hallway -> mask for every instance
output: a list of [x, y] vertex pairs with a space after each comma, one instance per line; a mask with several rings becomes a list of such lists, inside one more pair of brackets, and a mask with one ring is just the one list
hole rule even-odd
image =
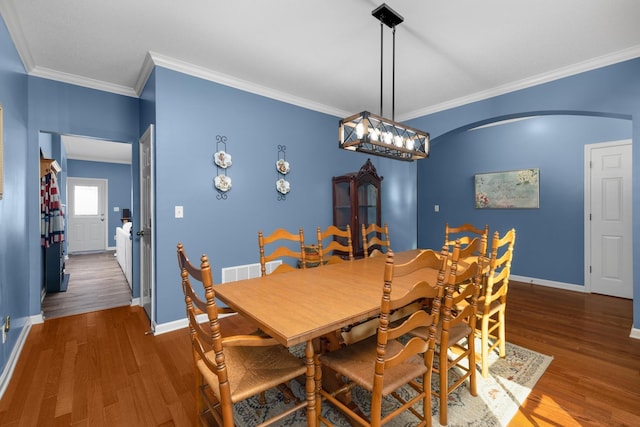
[[43, 318], [48, 319], [95, 311], [115, 307], [130, 305], [131, 301], [131, 291], [123, 273], [115, 258], [113, 250], [108, 252], [76, 255], [70, 255], [65, 264], [65, 273], [70, 274], [67, 292], [46, 294], [42, 306]]

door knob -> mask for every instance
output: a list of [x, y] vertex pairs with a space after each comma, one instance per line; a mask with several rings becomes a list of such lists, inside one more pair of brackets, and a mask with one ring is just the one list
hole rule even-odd
[[145, 230], [141, 230], [137, 232], [136, 235], [141, 236], [143, 236], [145, 234], [144, 231]]

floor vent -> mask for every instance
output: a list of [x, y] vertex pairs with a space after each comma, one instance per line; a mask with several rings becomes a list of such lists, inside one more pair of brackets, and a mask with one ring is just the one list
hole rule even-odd
[[[256, 264], [251, 264], [222, 268], [221, 275], [222, 283], [254, 278], [260, 277], [261, 273], [260, 263], [254, 263]], [[282, 263], [281, 259], [276, 261], [267, 262], [266, 267], [267, 274], [271, 273], [276, 267]]]

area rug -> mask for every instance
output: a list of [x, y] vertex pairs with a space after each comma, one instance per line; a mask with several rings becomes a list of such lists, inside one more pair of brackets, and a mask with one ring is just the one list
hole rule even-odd
[[[478, 397], [471, 396], [466, 382], [448, 397], [448, 426], [473, 426], [483, 427], [506, 426], [526, 399], [529, 393], [551, 362], [553, 358], [507, 342], [505, 359], [500, 359], [494, 351], [490, 356], [489, 378], [483, 378], [478, 371], [477, 379]], [[256, 397], [234, 405], [237, 425], [245, 427], [255, 426], [272, 414], [280, 412], [285, 405], [281, 394], [275, 390], [266, 394], [267, 405], [260, 405]], [[349, 423], [343, 415], [328, 404], [323, 402], [322, 409], [323, 415], [337, 426], [350, 427]], [[305, 411], [299, 411], [277, 424], [284, 426], [306, 426]], [[386, 425], [407, 427], [416, 425], [418, 420], [408, 411]], [[369, 409], [370, 395], [364, 390], [358, 389], [353, 392], [353, 398], [366, 413]], [[290, 388], [298, 398], [305, 399], [304, 385], [293, 381]], [[439, 426], [437, 398], [432, 397], [433, 426]], [[387, 399], [383, 404], [383, 412], [391, 411], [395, 404], [394, 399]], [[437, 373], [433, 378], [432, 389], [438, 389]], [[415, 407], [421, 412], [421, 405]], [[411, 393], [409, 387], [404, 392]], [[294, 354], [299, 349], [293, 349]], [[453, 372], [452, 382], [455, 376]]]

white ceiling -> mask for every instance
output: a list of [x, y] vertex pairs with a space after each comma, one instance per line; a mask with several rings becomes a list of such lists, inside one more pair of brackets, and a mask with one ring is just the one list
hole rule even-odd
[[[0, 10], [28, 74], [137, 97], [154, 64], [342, 117], [365, 109], [380, 114], [380, 25], [370, 12], [383, 2], [378, 0], [327, 0], [319, 1], [283, 0], [192, 0], [179, 2], [167, 0], [121, 0], [99, 1], [73, 0], [1, 0]], [[407, 119], [640, 56], [640, 0], [466, 0], [446, 1], [386, 0], [387, 4], [405, 18], [396, 31], [395, 119]], [[385, 116], [391, 116], [391, 31], [385, 26]]]
[[112, 163], [131, 164], [132, 152], [132, 145], [125, 143], [121, 143], [68, 135], [62, 135], [61, 140], [68, 158], [69, 159], [108, 162]]

